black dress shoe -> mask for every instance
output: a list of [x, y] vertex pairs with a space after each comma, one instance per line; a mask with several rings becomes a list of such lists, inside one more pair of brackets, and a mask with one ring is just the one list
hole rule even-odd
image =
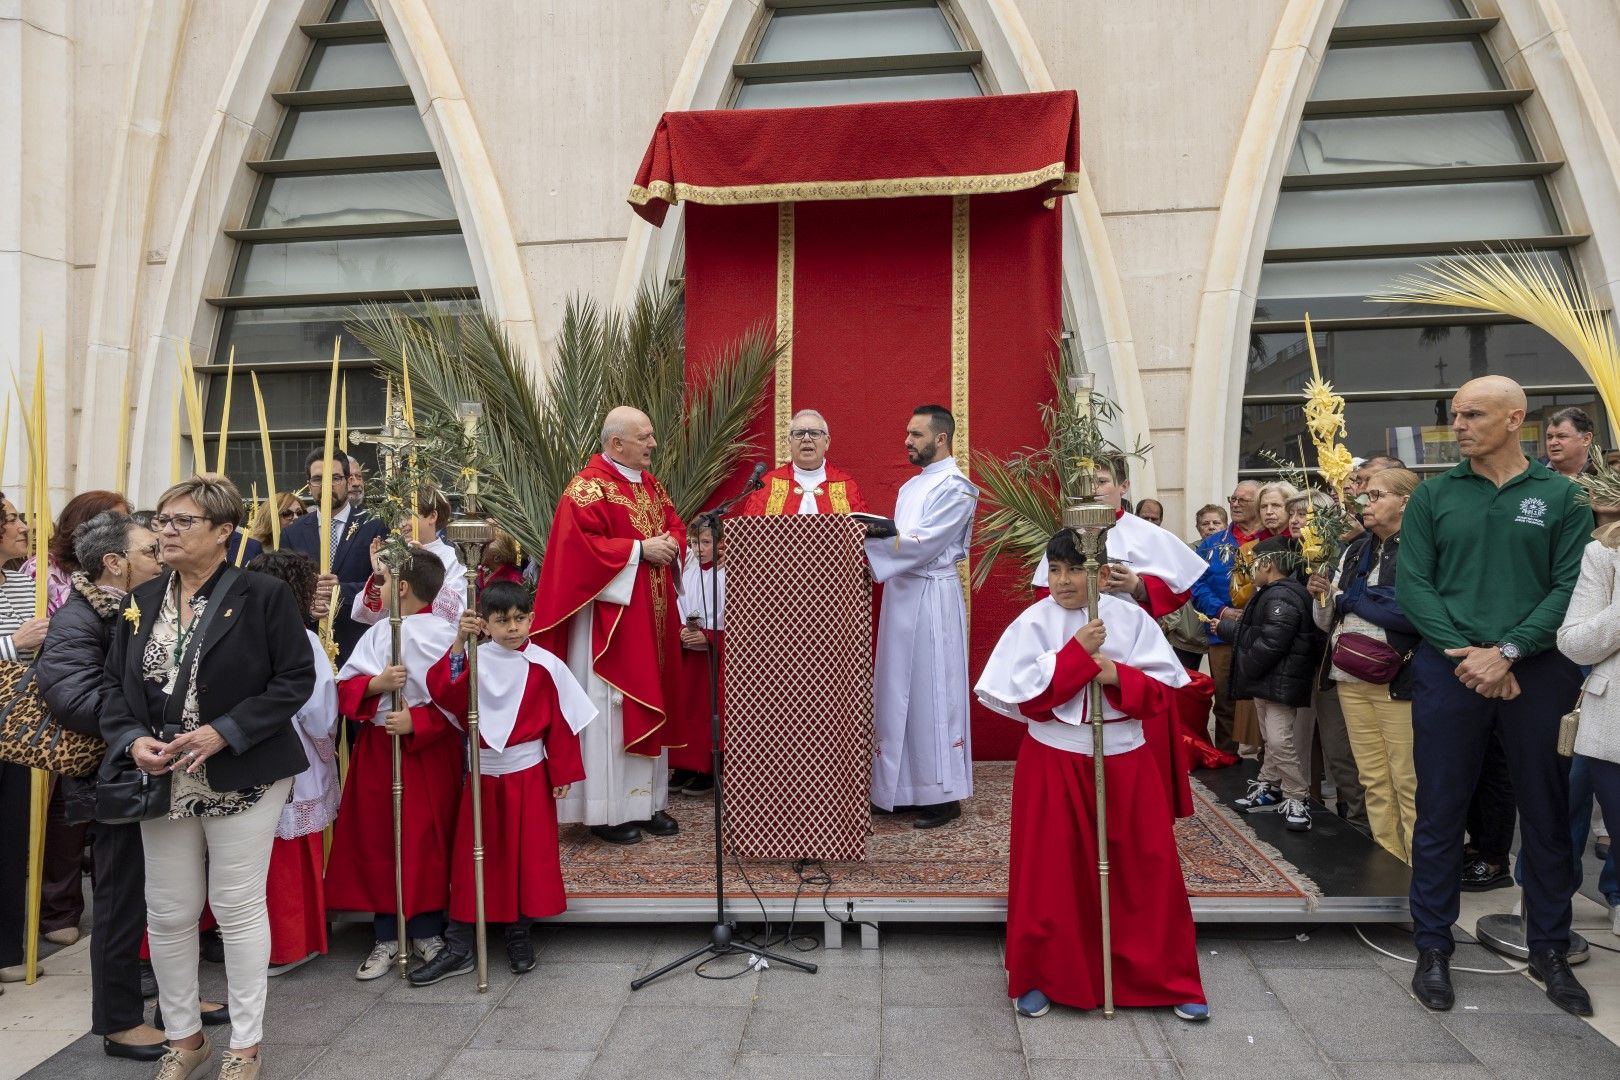
[[694, 770], [686, 769], [673, 769], [669, 777], [669, 792], [674, 793], [683, 791], [698, 774]]
[[154, 971], [149, 962], [142, 960], [139, 965], [140, 977], [140, 991], [143, 999], [148, 1000], [156, 998], [158, 993], [158, 986]]
[[452, 977], [468, 974], [474, 970], [475, 964], [471, 954], [456, 952], [447, 946], [437, 953], [434, 958], [411, 971], [408, 976], [409, 984], [414, 987], [424, 987]]
[[1453, 1007], [1455, 998], [1449, 971], [1449, 956], [1438, 948], [1429, 948], [1420, 951], [1414, 976], [1411, 985], [1412, 991], [1421, 1004], [1432, 1011], [1448, 1011]]
[[[231, 1018], [228, 1004], [224, 1004], [215, 1009], [200, 1011], [201, 1022], [206, 1026], [216, 1026], [229, 1023]], [[164, 1030], [163, 1016], [160, 1005], [156, 1005], [154, 1009], [151, 1026], [159, 1030]]]
[[679, 824], [666, 812], [661, 810], [655, 813], [650, 819], [637, 823], [642, 832], [658, 837], [666, 837], [676, 835], [679, 831]]
[[954, 800], [949, 802], [921, 808], [921, 812], [913, 824], [916, 829], [928, 829], [942, 826], [960, 817], [961, 811], [959, 802]]
[[617, 825], [603, 825], [591, 826], [589, 832], [599, 840], [610, 844], [629, 845], [641, 842], [642, 837], [641, 830], [635, 822], [627, 822]]
[[535, 954], [530, 933], [526, 929], [520, 932], [509, 930], [506, 934], [505, 943], [510, 970], [515, 974], [526, 973], [535, 967]]
[[1512, 885], [1512, 876], [1505, 864], [1493, 864], [1482, 859], [1478, 859], [1465, 863], [1459, 882], [1460, 889], [1464, 891], [1487, 891]]
[[714, 790], [714, 781], [711, 775], [700, 773], [694, 773], [693, 778], [686, 784], [682, 790], [684, 794], [698, 796], [708, 794]]
[[153, 1044], [134, 1044], [118, 1043], [107, 1037], [103, 1037], [104, 1054], [110, 1057], [142, 1062], [156, 1061], [163, 1057], [167, 1050], [167, 1044], [161, 1041]]
[[1573, 974], [1566, 953], [1545, 951], [1530, 955], [1528, 969], [1532, 977], [1545, 985], [1547, 998], [1564, 1011], [1580, 1017], [1591, 1017], [1593, 1013], [1590, 996]]

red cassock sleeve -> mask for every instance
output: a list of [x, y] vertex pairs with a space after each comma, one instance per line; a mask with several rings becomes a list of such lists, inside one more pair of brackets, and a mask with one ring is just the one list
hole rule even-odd
[[[414, 753], [429, 747], [456, 730], [441, 711], [431, 704], [410, 707], [413, 729], [413, 733], [402, 738], [402, 750], [406, 753]], [[373, 723], [383, 699], [381, 695], [367, 694], [371, 676], [357, 675], [338, 683], [340, 715], [359, 723]]]
[[467, 680], [465, 668], [460, 679], [452, 678], [450, 655], [448, 651], [429, 671], [426, 682], [433, 701], [465, 723], [469, 704]]
[[768, 482], [764, 487], [754, 491], [746, 498], [736, 512], [736, 516], [764, 516], [769, 490]]
[[1055, 720], [1055, 709], [1077, 696], [1101, 671], [1095, 659], [1076, 639], [1070, 638], [1058, 653], [1056, 666], [1052, 680], [1045, 691], [1020, 705], [1019, 710], [1027, 719], [1043, 721]]
[[381, 699], [380, 695], [368, 695], [368, 686], [372, 676], [364, 675], [355, 675], [338, 683], [338, 701], [340, 714], [344, 717], [358, 723], [370, 722], [375, 715]]
[[[549, 712], [544, 738], [548, 776], [553, 787], [582, 782], [586, 777], [578, 738], [561, 712], [555, 687], [548, 672], [535, 665], [530, 672], [526, 693], [525, 708], [532, 701]], [[591, 722], [603, 722], [600, 718]]]
[[[557, 506], [543, 562], [535, 600], [534, 640], [560, 657], [567, 658], [567, 623], [572, 616], [592, 601], [628, 564], [638, 541], [627, 537], [615, 537], [606, 498], [591, 498], [583, 485], [603, 482], [575, 477]], [[684, 528], [679, 538], [684, 544]]]
[[1175, 592], [1161, 579], [1152, 575], [1140, 574], [1139, 577], [1143, 584], [1145, 592], [1145, 598], [1141, 606], [1155, 619], [1174, 613], [1187, 603], [1191, 596], [1190, 592]]

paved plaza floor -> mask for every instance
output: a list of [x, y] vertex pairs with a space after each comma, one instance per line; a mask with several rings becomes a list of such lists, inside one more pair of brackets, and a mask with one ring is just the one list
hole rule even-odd
[[[1524, 975], [1457, 975], [1458, 1004], [1449, 1015], [1428, 1014], [1408, 996], [1410, 967], [1371, 951], [1347, 927], [1204, 926], [1199, 934], [1200, 964], [1215, 1017], [1203, 1026], [1180, 1022], [1166, 1010], [1121, 1010], [1114, 1020], [1058, 1008], [1040, 1020], [1018, 1019], [1004, 996], [1000, 928], [921, 926], [885, 929], [880, 950], [864, 951], [851, 931], [843, 949], [804, 954], [822, 967], [816, 976], [774, 967], [727, 981], [700, 980], [688, 970], [632, 994], [629, 980], [698, 943], [699, 927], [556, 927], [536, 931], [539, 966], [514, 979], [497, 944], [488, 994], [478, 995], [471, 975], [416, 991], [393, 977], [359, 984], [351, 973], [369, 943], [369, 928], [351, 924], [335, 935], [332, 955], [271, 982], [264, 1076], [284, 1080], [532, 1077], [793, 1080], [998, 1078], [1144, 1080], [1263, 1077], [1269, 1080], [1474, 1080], [1562, 1077], [1590, 1080], [1620, 1076], [1620, 1048], [1606, 1036], [1620, 1020], [1620, 954], [1604, 953], [1580, 970], [1598, 999], [1598, 1026], [1558, 1012]], [[88, 1012], [87, 979], [72, 975], [77, 948], [53, 958], [55, 971], [31, 989], [12, 985], [0, 1000], [0, 1076], [52, 1031], [63, 1048], [25, 1074], [32, 1080], [147, 1078], [154, 1068], [107, 1059], [92, 1036], [75, 1037], [69, 1024]], [[1458, 949], [1457, 965], [1499, 969], [1504, 963], [1475, 944]], [[1396, 927], [1371, 927], [1368, 936], [1392, 951], [1409, 953], [1408, 941]], [[1600, 944], [1620, 947], [1620, 940], [1594, 927], [1602, 913], [1587, 901], [1580, 918]], [[205, 986], [220, 987], [221, 968], [204, 964]], [[715, 963], [714, 975], [744, 970], [738, 959]]]

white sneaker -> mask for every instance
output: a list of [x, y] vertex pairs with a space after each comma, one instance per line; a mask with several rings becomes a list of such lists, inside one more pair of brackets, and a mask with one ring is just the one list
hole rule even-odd
[[1286, 828], [1292, 831], [1309, 831], [1311, 827], [1311, 818], [1309, 810], [1305, 802], [1298, 799], [1289, 799], [1284, 801], [1281, 811], [1285, 819]]
[[429, 937], [411, 940], [412, 954], [425, 963], [431, 962], [443, 949], [445, 945], [443, 937], [437, 935]]
[[371, 981], [388, 974], [398, 957], [398, 947], [396, 941], [376, 942], [371, 951], [355, 972], [355, 978], [361, 981]]

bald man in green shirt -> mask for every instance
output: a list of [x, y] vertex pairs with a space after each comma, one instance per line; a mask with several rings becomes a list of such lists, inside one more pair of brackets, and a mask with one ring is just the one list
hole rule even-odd
[[1418, 782], [1409, 901], [1419, 959], [1411, 988], [1428, 1009], [1449, 1010], [1454, 1001], [1449, 968], [1459, 897], [1466, 813], [1493, 730], [1504, 743], [1521, 820], [1524, 915], [1531, 974], [1546, 985], [1548, 998], [1571, 1014], [1591, 1016], [1590, 999], [1567, 965], [1572, 897], [1575, 887], [1568, 817], [1568, 761], [1555, 752], [1560, 717], [1574, 705], [1581, 679], [1579, 669], [1555, 650], [1556, 635], [1580, 572], [1582, 553], [1592, 530], [1592, 511], [1577, 498], [1579, 487], [1523, 454], [1518, 436], [1527, 411], [1524, 391], [1509, 378], [1489, 376], [1465, 383], [1452, 400], [1453, 423], [1462, 463], [1421, 485], [1411, 497], [1403, 520], [1397, 600], [1424, 639], [1414, 658], [1414, 758]]

